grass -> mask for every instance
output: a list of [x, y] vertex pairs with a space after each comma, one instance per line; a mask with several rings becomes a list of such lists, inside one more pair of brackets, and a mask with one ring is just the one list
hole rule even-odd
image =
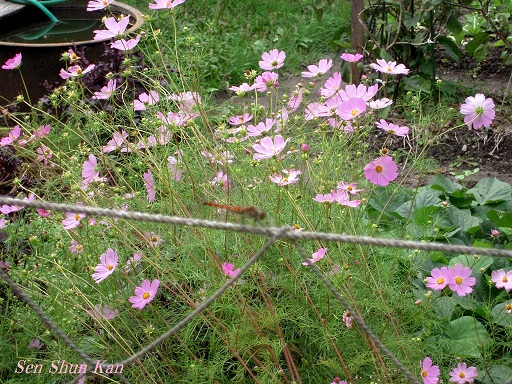
[[[365, 113], [351, 121], [357, 128], [353, 134], [327, 124], [324, 119], [305, 120], [303, 110], [290, 111], [287, 122], [279, 121], [269, 136], [282, 135], [289, 140], [283, 152], [261, 161], [253, 157], [258, 138], [243, 139], [243, 130], [232, 143], [221, 139], [230, 117], [251, 112], [253, 124], [281, 115], [288, 98], [279, 87], [252, 98], [235, 98], [221, 108], [212, 101], [210, 92], [246, 81], [244, 70], [255, 69], [262, 52], [275, 47], [286, 50], [287, 60], [279, 75], [297, 73], [305, 63], [313, 63], [328, 52], [328, 43], [348, 21], [347, 8], [338, 4], [324, 15], [324, 25], [315, 21], [308, 2], [198, 1], [179, 5], [172, 14], [165, 11], [153, 12], [145, 25], [145, 36], [134, 52], [125, 56], [119, 73], [112, 74], [122, 85], [108, 101], [90, 99], [100, 85], [85, 86], [87, 78], [72, 78], [28, 114], [13, 115], [26, 138], [43, 124], [52, 125], [49, 135], [21, 143], [17, 139], [10, 147], [20, 162], [11, 173], [5, 173], [1, 192], [22, 197], [34, 193], [37, 199], [185, 217], [268, 226], [290, 226], [296, 229], [398, 239], [427, 237], [451, 217], [432, 224], [411, 209], [409, 217], [398, 217], [399, 207], [425, 190], [409, 190], [400, 186], [410, 169], [421, 174], [433, 167], [424, 150], [438, 137], [420, 130], [430, 120], [443, 122], [455, 116], [448, 108], [421, 110], [422, 99], [404, 96], [403, 106], [414, 103], [418, 110], [411, 115], [411, 148], [390, 151], [399, 164], [400, 179], [382, 188], [371, 183], [362, 170], [392, 140], [376, 134], [375, 122], [382, 112]], [[129, 357], [177, 323], [226, 283], [225, 262], [239, 269], [266, 243], [266, 237], [213, 229], [86, 217], [74, 228], [64, 229], [65, 213], [51, 212], [47, 217], [27, 208], [5, 215], [5, 238], [1, 244], [1, 261], [10, 263], [9, 274], [87, 355], [111, 364]], [[353, 384], [408, 382], [357, 325], [347, 326], [343, 319], [346, 311], [304, 262], [291, 242], [280, 239], [231, 287], [204, 312], [135, 363], [124, 368], [123, 373], [132, 383], [167, 383], [281, 382], [330, 383], [337, 376]], [[315, 264], [401, 362], [419, 378], [418, 361], [429, 355], [442, 367], [445, 381], [460, 354], [438, 347], [437, 340], [446, 340], [444, 329], [459, 315], [487, 311], [507, 298], [491, 293], [479, 311], [456, 296], [427, 293], [423, 280], [434, 266], [446, 265], [451, 256], [414, 251], [305, 240], [299, 242], [309, 256], [326, 247], [327, 255]], [[37, 376], [41, 384], [70, 380], [75, 375], [47, 373], [53, 362], [82, 363], [80, 358], [3, 285], [0, 289], [1, 383], [31, 382], [35, 376], [26, 374], [28, 363], [42, 364], [45, 373]], [[360, 207], [313, 202], [314, 197], [336, 189], [340, 181], [356, 183], [365, 190], [349, 198], [360, 200]], [[142, 310], [134, 309], [128, 300], [145, 279], [161, 281], [156, 295]], [[202, 202], [256, 207], [268, 216], [261, 223], [206, 205]], [[96, 284], [92, 276], [108, 248], [117, 252], [120, 262], [104, 280]], [[462, 355], [463, 360], [481, 368], [499, 360], [490, 346], [474, 340], [482, 355]], [[141, 92], [158, 91], [161, 100], [142, 111], [134, 111], [133, 102]], [[268, 176], [290, 169], [301, 170], [298, 182], [284, 186], [271, 182]], [[186, 111], [193, 115], [185, 124], [164, 124], [157, 116]], [[84, 185], [83, 170], [93, 154], [101, 178]], [[124, 130], [126, 137], [117, 149], [107, 153], [103, 147]], [[199, 92], [191, 105], [175, 98], [187, 91]], [[47, 165], [37, 155], [43, 143], [52, 152]], [[117, 377], [96, 376], [98, 382], [117, 382]], [[126, 264], [136, 253], [141, 255], [141, 263]], [[299, 88], [314, 99], [316, 89]], [[510, 330], [491, 331], [493, 337], [501, 331], [509, 341]], [[427, 208], [432, 216], [440, 209], [438, 204]], [[79, 252], [69, 248], [75, 241], [82, 247]], [[230, 179], [218, 182], [220, 171]], [[510, 353], [506, 350], [501, 361], [506, 363]], [[502, 263], [495, 268], [510, 268], [510, 263]], [[449, 342], [462, 346], [466, 339]], [[38, 338], [41, 348], [30, 346]], [[456, 315], [445, 315], [449, 306]], [[226, 150], [235, 160], [228, 163]], [[147, 182], [150, 171], [155, 183]], [[103, 315], [93, 312], [97, 305]]]

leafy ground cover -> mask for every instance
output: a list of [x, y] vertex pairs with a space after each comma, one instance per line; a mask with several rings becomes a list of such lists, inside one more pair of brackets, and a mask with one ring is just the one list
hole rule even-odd
[[[102, 62], [88, 63], [82, 52], [67, 51], [61, 73], [64, 82], [28, 113], [11, 115], [17, 125], [4, 128], [0, 146], [3, 194], [29, 199], [267, 226], [288, 226], [300, 230], [510, 249], [512, 186], [493, 177], [468, 183], [470, 175], [442, 173], [428, 155], [442, 137], [460, 132], [485, 133], [504, 113], [503, 103], [468, 91], [459, 99], [451, 95], [447, 106], [429, 102], [423, 94], [407, 91], [394, 102], [385, 95], [410, 73], [406, 63], [345, 53], [339, 61], [315, 56], [325, 50], [313, 33], [322, 29], [309, 10], [282, 2], [151, 2], [143, 35], [120, 38], [126, 21], [107, 18], [102, 33], [113, 37]], [[231, 277], [240, 278], [207, 309], [135, 363], [121, 368], [130, 382], [391, 383], [411, 382], [383, 354], [353, 318], [359, 316], [419, 382], [500, 383], [511, 381], [512, 267], [510, 259], [304, 240], [299, 242], [311, 259], [303, 260], [292, 243], [280, 239], [242, 275], [239, 270], [264, 246], [265, 238], [243, 233], [158, 224], [2, 205], [1, 268], [94, 360], [110, 364], [81, 382], [118, 382], [114, 364], [137, 352], [188, 315]], [[54, 383], [78, 379], [83, 360], [42, 324], [37, 315], [2, 282], [0, 379], [4, 383], [29, 382]], [[311, 270], [316, 265], [354, 309], [351, 313], [338, 302]], [[366, 77], [359, 85], [341, 83], [341, 68], [362, 65]], [[231, 15], [258, 8], [251, 23], [229, 25]], [[1, 69], [23, 73], [23, 58], [16, 55]], [[220, 104], [211, 91], [229, 88], [231, 100]], [[210, 18], [195, 18], [196, 4], [209, 11]], [[282, 78], [288, 75], [288, 88], [282, 89]], [[301, 50], [312, 52], [310, 62]]]

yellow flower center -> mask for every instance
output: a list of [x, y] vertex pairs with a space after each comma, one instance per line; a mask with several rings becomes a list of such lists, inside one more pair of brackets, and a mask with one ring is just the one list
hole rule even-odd
[[508, 281], [508, 280], [507, 276], [503, 276], [502, 281], [502, 282], [507, 283]]
[[347, 188], [348, 191], [352, 191], [353, 189], [353, 187], [349, 185]]
[[428, 374], [427, 370], [422, 370], [421, 375], [423, 377], [427, 377], [428, 375]]
[[387, 69], [388, 72], [391, 72], [392, 70], [392, 68], [388, 66]]
[[458, 285], [462, 284], [462, 280], [463, 281], [461, 277], [457, 277], [455, 280], [455, 283]]
[[444, 282], [444, 278], [438, 278], [437, 281], [438, 284], [443, 284]]
[[358, 111], [359, 110], [355, 109], [351, 111], [352, 116], [356, 116], [358, 112]]
[[381, 173], [383, 170], [382, 166], [378, 165], [377, 165], [375, 169], [375, 170], [377, 173]]
[[146, 292], [142, 295], [143, 299], [148, 299], [150, 297], [150, 293], [148, 292]]
[[104, 0], [103, 1], [103, 5], [106, 5], [104, 6], [108, 5], [108, 1]]
[[114, 267], [114, 266], [110, 264], [106, 266], [108, 267], [107, 268], [109, 271], [113, 269]]
[[459, 375], [460, 378], [465, 378], [465, 373], [464, 372], [460, 372]]
[[79, 221], [80, 219], [80, 215], [79, 214], [75, 214], [75, 218], [74, 216], [75, 220], [75, 221]]
[[77, 69], [77, 74], [82, 74], [82, 69], [80, 68]]

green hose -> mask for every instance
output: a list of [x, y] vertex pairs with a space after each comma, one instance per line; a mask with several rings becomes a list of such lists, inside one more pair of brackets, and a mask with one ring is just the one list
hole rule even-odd
[[45, 0], [41, 1], [35, 0], [10, 0], [14, 3], [20, 4], [23, 5], [32, 5], [40, 9], [51, 21], [56, 23], [60, 21], [47, 9], [45, 5], [52, 5], [61, 3], [66, 1], [68, 0]]

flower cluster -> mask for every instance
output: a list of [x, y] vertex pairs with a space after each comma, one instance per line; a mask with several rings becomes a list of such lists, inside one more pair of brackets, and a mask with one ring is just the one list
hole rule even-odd
[[[472, 366], [468, 367], [466, 363], [458, 363], [456, 367], [450, 372], [450, 378], [449, 382], [460, 384], [466, 384], [464, 383], [473, 384], [475, 379], [478, 375], [477, 368]], [[435, 384], [439, 382], [440, 370], [438, 366], [433, 365], [431, 358], [427, 357], [421, 362], [420, 361], [421, 377], [424, 384]]]
[[476, 284], [476, 279], [470, 275], [472, 274], [471, 268], [465, 267], [461, 264], [457, 264], [453, 267], [434, 268], [431, 272], [431, 276], [426, 278], [426, 286], [434, 290], [442, 290], [447, 286], [459, 296], [464, 296], [472, 292], [472, 288], [470, 288]]

